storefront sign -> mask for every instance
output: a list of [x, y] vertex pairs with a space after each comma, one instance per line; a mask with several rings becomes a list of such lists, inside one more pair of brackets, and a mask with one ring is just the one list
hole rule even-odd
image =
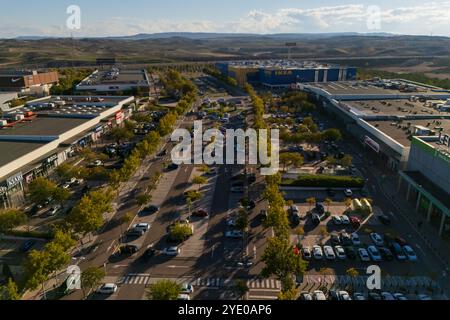
[[7, 179], [7, 183], [8, 189], [11, 189], [20, 184], [23, 180], [23, 176], [22, 172], [20, 172], [15, 175]]
[[116, 123], [118, 124], [122, 123], [122, 122], [124, 118], [123, 112], [121, 111], [120, 111], [116, 113], [115, 116]]
[[374, 141], [374, 140], [367, 136], [365, 138], [365, 144], [367, 145], [373, 150], [377, 153], [381, 152], [380, 151], [380, 145]]
[[58, 154], [57, 156], [56, 154], [52, 156], [47, 159], [46, 159], [45, 163], [50, 164], [57, 160], [58, 158]]
[[95, 133], [99, 133], [103, 132], [103, 126], [97, 126], [94, 131]]

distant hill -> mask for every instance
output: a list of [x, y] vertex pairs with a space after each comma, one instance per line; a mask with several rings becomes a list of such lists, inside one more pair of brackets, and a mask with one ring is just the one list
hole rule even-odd
[[[219, 39], [242, 38], [254, 38], [252, 39], [261, 38], [271, 38], [291, 40], [295, 39], [302, 40], [318, 39], [343, 36], [394, 36], [393, 34], [385, 33], [359, 33], [355, 32], [339, 33], [289, 33], [267, 34], [235, 33], [223, 33], [189, 32], [167, 32], [165, 33], [156, 33], [148, 34], [144, 33], [128, 36], [93, 37], [78, 37], [78, 39], [101, 39], [124, 40], [154, 40], [159, 39], [182, 38], [194, 40], [208, 40]], [[29, 36], [21, 36], [14, 39], [19, 40], [32, 40], [55, 39], [61, 39], [61, 37]]]
[[[396, 35], [384, 33], [362, 34], [357, 33], [277, 34], [259, 35], [255, 34], [207, 33], [181, 33], [142, 34], [126, 37], [92, 38], [64, 38], [22, 37], [14, 39], [0, 39], [0, 68], [44, 67], [85, 66], [92, 66], [97, 58], [114, 57], [119, 63], [139, 65], [186, 62], [210, 62], [226, 60], [263, 59], [283, 59], [287, 57], [286, 42], [296, 42], [298, 47], [292, 48], [292, 58], [336, 62], [361, 66], [393, 66], [422, 63], [426, 59], [450, 57], [450, 37], [414, 36]], [[448, 60], [440, 62], [443, 66], [448, 66]]]

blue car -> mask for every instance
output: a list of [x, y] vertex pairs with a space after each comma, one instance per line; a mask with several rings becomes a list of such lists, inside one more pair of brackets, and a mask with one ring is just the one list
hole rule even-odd
[[29, 240], [27, 241], [22, 245], [21, 250], [23, 253], [27, 253], [36, 243], [37, 242], [33, 240]]

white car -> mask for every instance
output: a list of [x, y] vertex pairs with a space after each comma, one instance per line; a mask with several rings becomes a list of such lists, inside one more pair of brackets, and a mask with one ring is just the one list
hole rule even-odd
[[358, 246], [361, 245], [361, 241], [359, 235], [357, 233], [353, 233], [352, 235], [351, 233], [351, 239], [354, 246]]
[[313, 247], [313, 255], [316, 260], [322, 260], [323, 258], [323, 252], [321, 247], [317, 245]]
[[336, 258], [336, 256], [332, 247], [330, 246], [325, 246], [324, 249], [324, 253], [327, 260], [335, 260]]
[[134, 224], [133, 229], [138, 230], [140, 230], [145, 233], [146, 232], [150, 229], [150, 224], [146, 223], [140, 223], [135, 225]]
[[244, 236], [242, 232], [237, 230], [232, 230], [234, 231], [227, 231], [225, 234], [226, 237], [229, 238], [243, 238], [243, 236]]
[[110, 283], [109, 283], [102, 285], [97, 291], [97, 293], [101, 294], [110, 295], [116, 293], [118, 289], [118, 287], [116, 284]]
[[345, 260], [347, 257], [345, 251], [345, 249], [341, 246], [337, 246], [335, 247], [335, 251], [336, 257], [340, 260]]
[[381, 247], [384, 245], [384, 241], [382, 237], [377, 233], [371, 233], [370, 236], [371, 240], [373, 241], [376, 246]]
[[66, 184], [70, 185], [75, 183], [76, 181], [77, 183], [77, 179], [74, 177], [70, 179], [65, 182]]
[[417, 256], [415, 252], [412, 248], [413, 247], [407, 246], [405, 246], [404, 245], [403, 250], [407, 257], [409, 261], [413, 261], [414, 262], [418, 260]]
[[340, 217], [343, 225], [350, 225], [350, 218], [346, 215], [344, 215]]
[[337, 215], [333, 216], [332, 215], [332, 220], [334, 224], [338, 226], [343, 224], [343, 222], [340, 216], [335, 216]]
[[359, 250], [358, 248], [358, 253], [360, 257], [363, 262], [370, 262], [371, 260], [369, 255], [366, 249], [362, 248], [360, 248]]
[[354, 196], [353, 195], [353, 191], [351, 189], [348, 189], [344, 190], [344, 192], [345, 196], [350, 197]]
[[313, 296], [314, 300], [319, 301], [325, 301], [327, 300], [325, 295], [322, 291], [318, 290], [316, 291], [314, 291]]
[[338, 292], [339, 300], [346, 301], [351, 301], [352, 299], [347, 291], [340, 291]]
[[47, 211], [47, 216], [52, 217], [56, 215], [59, 211], [61, 208], [62, 207], [58, 205], [56, 206], [55, 206], [51, 208]]
[[380, 253], [378, 249], [374, 246], [369, 246], [367, 250], [373, 262], [378, 262], [382, 261], [382, 258]]
[[168, 247], [170, 248], [166, 248], [161, 252], [165, 255], [170, 256], [176, 256], [180, 254], [181, 253], [181, 249], [177, 247]]
[[177, 299], [177, 300], [186, 301], [190, 301], [191, 299], [189, 295], [187, 294], [180, 294]]
[[98, 166], [103, 166], [103, 162], [99, 160], [97, 160], [93, 162], [93, 166], [100, 167]]
[[181, 293], [183, 294], [187, 294], [189, 295], [194, 293], [194, 289], [193, 285], [189, 284], [190, 283], [186, 283], [182, 285]]

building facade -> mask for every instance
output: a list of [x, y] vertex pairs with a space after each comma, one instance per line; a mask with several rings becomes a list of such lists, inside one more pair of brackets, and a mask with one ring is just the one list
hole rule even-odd
[[26, 94], [45, 95], [49, 94], [51, 87], [59, 82], [59, 78], [58, 73], [53, 71], [49, 72], [28, 71], [24, 72], [12, 71], [8, 72], [0, 73], [0, 91], [15, 92]]
[[407, 170], [400, 172], [399, 177], [398, 192], [402, 195], [414, 206], [416, 211], [421, 214], [426, 221], [436, 228], [439, 235], [447, 238], [450, 237], [450, 135], [442, 135], [439, 137], [414, 137], [411, 148]]
[[352, 67], [342, 67], [334, 65], [322, 64], [311, 62], [283, 61], [245, 61], [241, 62], [227, 62], [217, 63], [216, 67], [224, 76], [234, 78], [241, 87], [248, 83], [255, 83], [274, 88], [279, 87], [288, 87], [297, 83], [321, 83], [343, 81], [356, 80], [357, 73], [357, 69]]
[[27, 187], [36, 177], [47, 176], [57, 167], [75, 155], [79, 150], [96, 142], [113, 127], [119, 126], [130, 116], [133, 109], [134, 97], [119, 97], [64, 96], [60, 97], [48, 97], [28, 102], [24, 107], [12, 109], [2, 115], [4, 119], [0, 119], [0, 207], [17, 207], [24, 203]]

